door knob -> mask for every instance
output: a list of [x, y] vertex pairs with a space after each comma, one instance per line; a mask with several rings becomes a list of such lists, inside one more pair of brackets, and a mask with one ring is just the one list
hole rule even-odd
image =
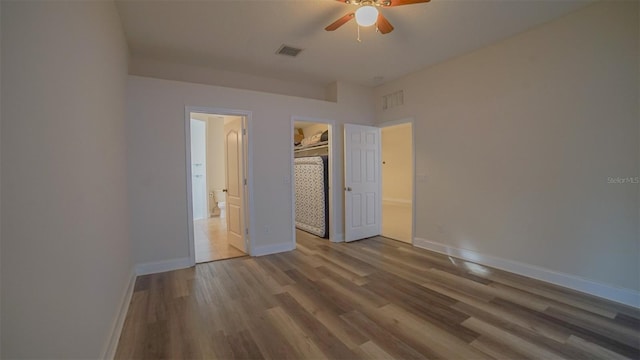
[[222, 189], [222, 191], [226, 193], [227, 191], [227, 189]]
[[349, 192], [353, 190], [352, 189], [351, 187], [348, 187], [344, 189]]

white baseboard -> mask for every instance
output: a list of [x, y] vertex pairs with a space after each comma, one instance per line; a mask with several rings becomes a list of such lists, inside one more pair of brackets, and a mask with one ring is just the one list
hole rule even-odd
[[281, 244], [276, 244], [272, 245], [260, 246], [255, 247], [253, 253], [250, 255], [255, 256], [262, 256], [272, 254], [294, 250], [296, 246], [295, 243], [283, 243]]
[[169, 271], [191, 267], [193, 265], [188, 257], [180, 258], [161, 261], [157, 262], [153, 262], [138, 264], [135, 267], [135, 271], [138, 276]]
[[136, 273], [132, 268], [129, 281], [123, 293], [119, 306], [119, 311], [112, 324], [109, 339], [99, 359], [113, 359], [115, 355], [120, 337], [133, 293], [136, 279]]
[[630, 289], [617, 287], [582, 278], [574, 275], [563, 273], [533, 265], [496, 257], [469, 250], [457, 248], [420, 238], [414, 238], [414, 246], [484, 265], [540, 280], [589, 294], [637, 308], [640, 308], [640, 292]]

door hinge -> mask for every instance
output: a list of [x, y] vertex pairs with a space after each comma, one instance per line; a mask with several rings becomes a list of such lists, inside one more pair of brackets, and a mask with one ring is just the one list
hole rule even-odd
[[242, 132], [242, 134], [245, 135], [247, 134], [246, 128], [245, 130], [243, 127]]
[[247, 185], [247, 180], [245, 177], [244, 181], [244, 185]]
[[248, 235], [249, 233], [249, 231], [247, 227], [245, 230], [245, 234]]

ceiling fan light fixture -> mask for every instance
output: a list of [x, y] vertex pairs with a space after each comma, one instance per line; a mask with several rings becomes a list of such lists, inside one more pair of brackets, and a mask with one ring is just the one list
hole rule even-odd
[[376, 23], [378, 16], [378, 10], [374, 6], [366, 5], [368, 6], [363, 6], [357, 9], [355, 13], [356, 22], [361, 26], [365, 27], [370, 26]]

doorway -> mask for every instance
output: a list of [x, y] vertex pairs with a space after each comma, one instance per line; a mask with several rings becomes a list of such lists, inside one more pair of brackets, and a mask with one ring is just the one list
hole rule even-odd
[[333, 163], [332, 159], [333, 121], [317, 119], [294, 117], [292, 121], [292, 168], [291, 172], [293, 217], [293, 237], [294, 245], [306, 239], [325, 239], [330, 241], [334, 239], [332, 179], [333, 173], [332, 169]]
[[189, 195], [188, 204], [190, 254], [193, 264], [245, 256], [249, 251], [248, 240], [248, 217], [245, 212], [248, 208], [247, 157], [247, 116], [226, 113], [187, 111], [188, 118], [187, 125], [187, 158], [188, 162], [187, 173]]
[[392, 124], [381, 127], [381, 149], [382, 207], [382, 221], [381, 236], [412, 244], [413, 232], [414, 182], [413, 125], [411, 121]]
[[344, 164], [345, 186], [344, 191], [345, 241], [350, 242], [380, 235], [403, 242], [412, 243], [415, 223], [415, 208], [414, 193], [415, 165], [413, 123], [413, 118], [374, 126], [354, 124], [344, 124]]

